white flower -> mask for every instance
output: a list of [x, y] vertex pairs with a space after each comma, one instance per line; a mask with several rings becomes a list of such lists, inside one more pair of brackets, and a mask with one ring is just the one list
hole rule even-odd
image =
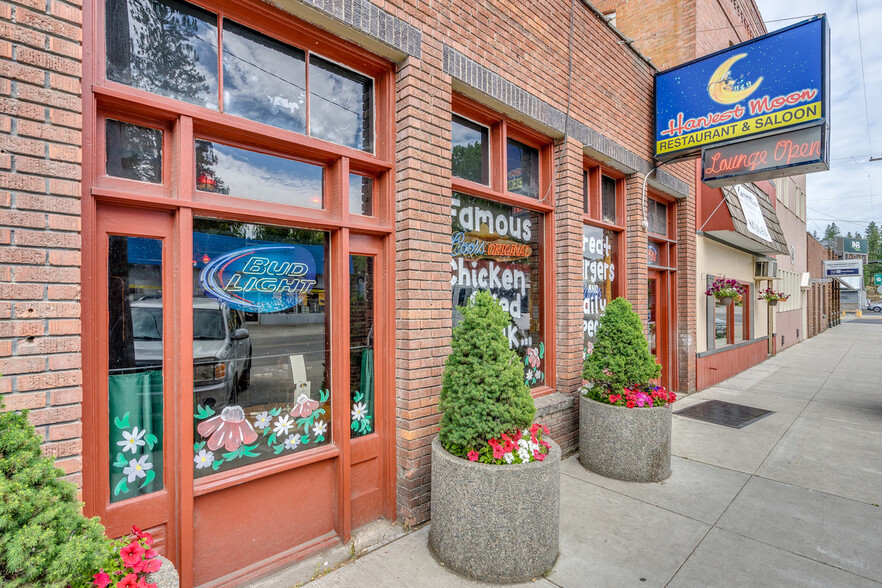
[[301, 440], [301, 434], [292, 434], [287, 437], [284, 441], [284, 445], [286, 449], [294, 449], [300, 444]]
[[139, 430], [137, 426], [133, 428], [131, 434], [127, 431], [123, 431], [122, 434], [125, 440], [117, 442], [117, 445], [123, 447], [122, 452], [130, 451], [134, 454], [139, 446], [144, 446], [146, 441], [142, 440], [147, 430]]
[[149, 470], [153, 468], [153, 464], [145, 462], [149, 456], [145, 455], [140, 457], [137, 461], [133, 459], [128, 463], [130, 464], [123, 469], [123, 474], [128, 476], [127, 480], [129, 483], [134, 482], [138, 478], [146, 478], [146, 470]]
[[510, 464], [514, 461], [514, 457], [513, 453], [509, 452], [503, 455], [503, 459], [507, 462], [506, 463]]
[[540, 449], [540, 445], [538, 443], [534, 443], [530, 441], [527, 448], [530, 452], [531, 454], [535, 451], [539, 450]]
[[530, 459], [530, 454], [527, 449], [523, 447], [519, 449], [518, 454], [519, 457], [523, 463], [529, 463]]
[[323, 436], [328, 429], [328, 425], [326, 422], [319, 420], [314, 425], [312, 429], [314, 436]]
[[524, 438], [522, 437], [518, 442], [518, 446], [521, 448], [527, 448], [528, 444], [528, 443], [527, 439], [530, 437]]
[[199, 453], [194, 457], [194, 461], [196, 465], [196, 469], [202, 469], [210, 467], [214, 461], [214, 455], [212, 451], [208, 451], [205, 449], [201, 449]]
[[275, 424], [274, 429], [274, 433], [278, 436], [286, 435], [289, 433], [290, 429], [294, 427], [294, 424], [289, 415], [285, 415], [279, 417]]
[[266, 410], [257, 414], [255, 422], [255, 428], [262, 430], [265, 429], [271, 425], [272, 418]]
[[365, 403], [360, 402], [355, 404], [351, 412], [353, 422], [354, 421], [361, 421], [366, 415], [367, 411], [367, 407]]

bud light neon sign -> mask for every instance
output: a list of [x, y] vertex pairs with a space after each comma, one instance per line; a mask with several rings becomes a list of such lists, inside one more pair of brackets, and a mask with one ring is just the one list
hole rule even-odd
[[200, 283], [206, 294], [233, 308], [247, 312], [268, 313], [278, 312], [293, 307], [300, 303], [316, 284], [316, 263], [310, 252], [300, 246], [262, 246], [234, 250], [216, 258], [203, 268], [200, 274]]

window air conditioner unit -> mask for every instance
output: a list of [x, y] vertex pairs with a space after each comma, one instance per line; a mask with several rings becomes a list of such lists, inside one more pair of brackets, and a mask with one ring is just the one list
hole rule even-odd
[[755, 258], [755, 270], [754, 275], [755, 279], [773, 279], [777, 278], [778, 265], [776, 260], [762, 259]]

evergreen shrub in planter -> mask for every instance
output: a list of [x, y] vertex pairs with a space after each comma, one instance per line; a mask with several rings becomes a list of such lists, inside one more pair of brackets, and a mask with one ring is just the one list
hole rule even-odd
[[443, 413], [439, 435], [432, 444], [432, 519], [429, 537], [429, 547], [447, 567], [461, 574], [487, 582], [508, 583], [527, 581], [540, 576], [552, 568], [559, 552], [560, 448], [542, 436], [548, 429], [532, 424], [535, 407], [524, 377], [522, 365], [503, 332], [511, 318], [487, 291], [478, 291], [467, 306], [461, 308], [463, 319], [453, 330], [452, 351], [446, 361], [439, 407]]
[[676, 398], [674, 394], [650, 382], [659, 376], [661, 368], [650, 353], [641, 321], [626, 300], [619, 297], [608, 304], [604, 315], [601, 319], [593, 352], [585, 358], [583, 377], [586, 381], [580, 404], [580, 462], [593, 472], [615, 479], [644, 482], [663, 480], [670, 476], [672, 415], [670, 405]]

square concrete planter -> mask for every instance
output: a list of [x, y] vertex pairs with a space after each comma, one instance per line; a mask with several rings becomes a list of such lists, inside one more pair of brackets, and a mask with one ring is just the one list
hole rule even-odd
[[669, 478], [671, 471], [671, 443], [672, 411], [670, 406], [647, 408], [629, 408], [607, 404], [582, 396], [580, 400], [580, 461], [584, 467], [603, 476], [626, 481], [643, 482], [656, 482]]
[[450, 569], [465, 576], [490, 583], [512, 583], [529, 581], [540, 577], [553, 567], [559, 552], [560, 464], [561, 449], [553, 441], [545, 460], [525, 464], [495, 465], [476, 463], [449, 454], [436, 437], [432, 445], [431, 525], [429, 535], [429, 546], [437, 558]]

